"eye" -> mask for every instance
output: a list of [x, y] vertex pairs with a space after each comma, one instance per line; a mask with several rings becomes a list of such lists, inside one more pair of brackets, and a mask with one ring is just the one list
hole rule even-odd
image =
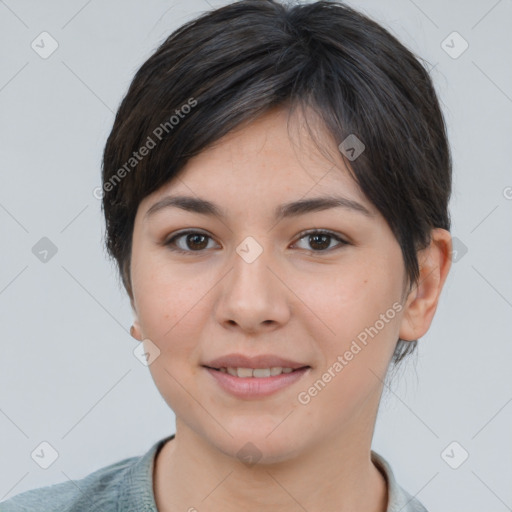
[[[207, 239], [211, 239], [210, 235], [197, 231], [188, 231], [179, 233], [168, 240], [163, 244], [169, 247], [170, 250], [181, 253], [200, 252], [207, 247]], [[180, 245], [177, 241], [183, 239], [184, 243]], [[192, 251], [188, 249], [192, 247]]]
[[339, 241], [338, 246], [348, 245], [348, 242], [347, 242], [332, 232], [324, 230], [313, 230], [308, 232], [302, 232], [299, 236], [299, 241], [307, 238], [307, 243], [314, 248], [312, 252], [327, 252], [333, 248], [328, 246], [330, 246], [333, 239]]
[[[185, 254], [195, 252], [199, 253], [208, 248], [208, 239], [213, 240], [210, 236], [205, 233], [198, 231], [188, 231], [178, 233], [163, 243], [172, 251]], [[299, 234], [299, 240], [308, 239], [308, 242], [313, 249], [305, 249], [311, 252], [328, 252], [334, 248], [330, 247], [333, 240], [337, 241], [339, 246], [350, 244], [334, 233], [326, 230], [311, 230]]]

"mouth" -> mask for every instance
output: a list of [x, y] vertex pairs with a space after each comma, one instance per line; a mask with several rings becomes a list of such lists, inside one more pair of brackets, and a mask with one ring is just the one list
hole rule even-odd
[[244, 401], [261, 399], [267, 397], [287, 388], [291, 387], [305, 376], [309, 374], [311, 370], [311, 366], [302, 366], [297, 368], [281, 367], [254, 368], [236, 367], [221, 367], [217, 368], [203, 365], [203, 367], [220, 390], [236, 398]]
[[283, 374], [287, 374], [311, 368], [310, 366], [304, 366], [296, 368], [284, 367], [252, 368], [236, 367], [221, 367], [217, 368], [204, 365], [205, 368], [230, 375], [234, 377], [243, 378], [266, 378], [279, 376]]

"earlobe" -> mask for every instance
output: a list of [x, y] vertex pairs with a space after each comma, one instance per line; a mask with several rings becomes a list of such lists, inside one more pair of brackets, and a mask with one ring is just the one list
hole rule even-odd
[[137, 314], [137, 310], [135, 304], [134, 298], [131, 292], [129, 294], [130, 302], [134, 316], [133, 324], [130, 328], [130, 335], [135, 339], [142, 342], [143, 337], [141, 331], [140, 325]]
[[131, 327], [130, 328], [130, 335], [135, 339], [139, 341], [142, 341], [142, 337], [141, 332], [140, 325], [137, 319], [135, 319]]
[[441, 228], [437, 228], [432, 231], [432, 240], [429, 246], [418, 253], [420, 272], [418, 282], [408, 296], [406, 302], [400, 328], [400, 339], [411, 341], [416, 340], [425, 335], [430, 326], [437, 307], [442, 289], [451, 266], [452, 252], [452, 240], [449, 231]]

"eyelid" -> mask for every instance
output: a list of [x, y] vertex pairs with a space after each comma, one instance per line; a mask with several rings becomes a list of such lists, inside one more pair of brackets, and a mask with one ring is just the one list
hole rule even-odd
[[319, 250], [315, 251], [311, 250], [307, 251], [310, 253], [319, 254], [329, 254], [335, 250], [349, 244], [350, 243], [346, 240], [336, 232], [327, 229], [317, 228], [313, 228], [300, 232], [297, 236], [297, 241], [299, 241], [306, 237], [306, 236], [315, 234], [326, 235], [338, 241], [340, 243], [336, 246], [325, 250]]
[[[199, 229], [185, 229], [187, 230], [179, 231], [174, 233], [163, 241], [162, 245], [167, 246], [167, 247], [173, 245], [174, 241], [175, 240], [184, 236], [194, 234], [204, 235], [206, 237], [214, 241], [214, 237], [208, 233]], [[175, 247], [171, 249], [174, 252], [190, 254], [191, 253], [195, 253], [200, 254], [205, 252], [205, 250], [197, 251], [185, 250]]]
[[337, 239], [338, 240], [347, 244], [350, 243], [342, 237], [339, 233], [327, 229], [317, 228], [313, 228], [300, 232], [297, 236], [298, 240], [303, 238], [308, 235], [313, 234], [325, 234]]
[[[310, 228], [312, 229], [305, 230], [296, 235], [296, 241], [293, 245], [307, 236], [314, 234], [327, 235], [339, 242], [337, 246], [328, 249], [315, 251], [313, 250], [306, 250], [307, 252], [317, 254], [327, 254], [350, 243], [334, 231], [320, 228]], [[171, 246], [174, 240], [187, 235], [194, 234], [198, 234], [203, 235], [214, 241], [214, 237], [208, 233], [199, 229], [186, 229], [186, 230], [175, 232], [170, 237], [165, 239], [163, 243], [164, 246]], [[172, 251], [184, 254], [189, 254], [194, 253], [201, 254], [206, 251], [203, 249], [198, 251], [186, 250], [174, 247]]]

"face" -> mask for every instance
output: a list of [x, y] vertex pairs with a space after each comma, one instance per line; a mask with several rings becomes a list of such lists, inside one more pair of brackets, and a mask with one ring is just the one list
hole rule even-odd
[[[404, 269], [400, 246], [385, 221], [352, 180], [340, 156], [335, 165], [318, 151], [299, 120], [293, 117], [287, 130], [287, 110], [277, 109], [228, 135], [189, 162], [177, 178], [140, 202], [133, 233], [131, 273], [136, 330], [150, 352], [160, 353], [148, 367], [162, 396], [176, 414], [178, 429], [188, 429], [221, 452], [234, 456], [250, 440], [268, 461], [284, 460], [336, 436], [355, 435], [375, 415], [386, 370], [401, 331]], [[307, 368], [278, 376], [263, 377], [259, 395], [245, 379], [205, 367], [215, 359], [238, 353], [250, 357], [270, 355]], [[344, 204], [305, 211], [298, 207], [278, 210], [287, 203], [328, 197], [344, 198]], [[169, 205], [168, 197], [183, 196], [213, 202], [222, 216], [184, 206]], [[270, 362], [254, 368], [275, 367]]]

